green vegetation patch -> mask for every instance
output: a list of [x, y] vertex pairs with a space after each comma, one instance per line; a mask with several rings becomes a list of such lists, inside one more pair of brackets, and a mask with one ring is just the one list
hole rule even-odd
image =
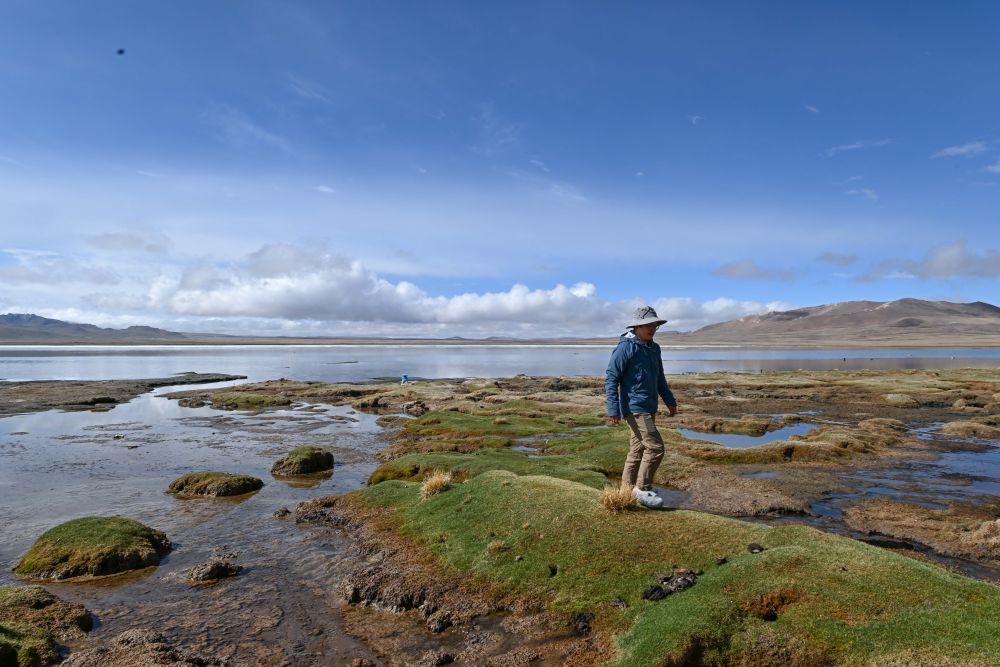
[[292, 403], [290, 398], [282, 395], [251, 392], [228, 391], [212, 393], [210, 397], [213, 407], [220, 409], [261, 409], [269, 407], [286, 406]]
[[450, 472], [454, 481], [461, 481], [491, 470], [504, 470], [519, 475], [543, 475], [578, 482], [594, 488], [601, 488], [608, 480], [603, 473], [571, 456], [546, 456], [531, 458], [522, 453], [505, 449], [489, 449], [467, 454], [444, 452], [437, 452], [406, 455], [383, 464], [373, 472], [368, 481], [370, 485], [389, 480], [423, 481], [427, 476], [441, 471]]
[[168, 493], [173, 493], [181, 497], [217, 497], [242, 495], [259, 490], [263, 485], [263, 481], [255, 477], [242, 474], [211, 471], [189, 473], [173, 481], [168, 488]]
[[[591, 486], [545, 476], [519, 476], [507, 471], [488, 471], [421, 502], [418, 483], [393, 480], [347, 495], [347, 502], [377, 526], [393, 528], [436, 558], [450, 574], [475, 577], [501, 592], [546, 601], [550, 612], [595, 614], [594, 629], [617, 636], [617, 664], [638, 665], [684, 664], [767, 664], [751, 661], [762, 655], [785, 656], [784, 664], [883, 664], [886, 658], [904, 654], [927, 656], [933, 663], [988, 664], [1000, 653], [1000, 589], [882, 549], [803, 526], [769, 527], [691, 511], [662, 512], [641, 510], [614, 515], [599, 506], [599, 492]], [[692, 588], [653, 603], [643, 599], [641, 592], [674, 565], [703, 571]], [[624, 610], [609, 604], [617, 596], [630, 605]], [[750, 542], [764, 546], [763, 553], [749, 553]]]
[[45, 665], [58, 663], [60, 659], [56, 639], [79, 638], [92, 628], [92, 618], [83, 606], [68, 603], [47, 592], [40, 586], [25, 586], [3, 585], [0, 589], [0, 665]]
[[456, 452], [473, 452], [481, 449], [511, 446], [517, 438], [569, 432], [576, 428], [595, 425], [600, 419], [588, 415], [566, 414], [539, 416], [528, 416], [504, 413], [470, 414], [453, 410], [430, 411], [419, 418], [407, 421], [396, 435], [393, 444], [380, 454], [380, 458], [389, 459], [410, 453], [441, 451]]
[[271, 474], [279, 476], [302, 475], [331, 470], [334, 465], [334, 457], [332, 453], [322, 448], [310, 445], [306, 445], [292, 450], [290, 453], [275, 462], [271, 469]]
[[21, 558], [13, 570], [19, 576], [35, 579], [64, 579], [103, 576], [159, 564], [161, 556], [169, 552], [171, 545], [165, 534], [131, 519], [116, 516], [112, 517], [87, 517], [71, 520], [46, 531]]

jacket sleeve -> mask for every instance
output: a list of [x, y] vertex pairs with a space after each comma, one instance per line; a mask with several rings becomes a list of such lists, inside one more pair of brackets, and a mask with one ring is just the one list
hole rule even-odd
[[620, 386], [627, 362], [627, 357], [625, 349], [626, 345], [619, 344], [613, 352], [609, 361], [606, 372], [606, 388], [607, 412], [609, 417], [621, 417], [622, 415], [620, 404], [619, 391]]
[[657, 377], [657, 392], [667, 406], [676, 406], [677, 402], [666, 380], [661, 356], [659, 350], [657, 350], [657, 361], [659, 367]]

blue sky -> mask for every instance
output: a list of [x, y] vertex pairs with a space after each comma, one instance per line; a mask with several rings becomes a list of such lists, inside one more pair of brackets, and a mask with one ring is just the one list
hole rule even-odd
[[864, 2], [679, 3], [533, 2], [33, 2], [5, 0], [0, 15], [0, 312], [27, 312], [112, 326], [152, 324], [181, 330], [260, 333], [560, 336], [612, 334], [638, 302], [651, 302], [680, 330], [764, 310], [859, 299], [1000, 300], [1000, 52], [995, 39], [1000, 10], [994, 3]]

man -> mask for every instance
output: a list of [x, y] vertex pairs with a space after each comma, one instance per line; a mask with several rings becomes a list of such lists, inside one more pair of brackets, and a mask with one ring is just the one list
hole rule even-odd
[[631, 430], [630, 446], [622, 476], [622, 482], [633, 486], [633, 494], [640, 504], [654, 509], [662, 506], [662, 499], [652, 491], [652, 481], [664, 455], [664, 443], [654, 423], [660, 397], [673, 417], [677, 412], [677, 403], [665, 379], [660, 348], [653, 340], [656, 330], [667, 320], [659, 319], [653, 307], [645, 306], [636, 310], [626, 333], [621, 336], [609, 362], [606, 373], [606, 392], [608, 416], [612, 425], [617, 425], [623, 418]]

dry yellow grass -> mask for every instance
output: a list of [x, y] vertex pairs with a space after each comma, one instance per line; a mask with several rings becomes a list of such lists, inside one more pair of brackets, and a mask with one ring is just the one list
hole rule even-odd
[[600, 495], [600, 504], [607, 510], [612, 513], [619, 513], [627, 510], [635, 506], [636, 502], [633, 493], [633, 486], [624, 482], [605, 486]]
[[452, 481], [452, 477], [450, 473], [444, 472], [435, 472], [429, 476], [423, 481], [420, 492], [421, 498], [425, 500], [434, 495], [446, 491], [451, 487]]
[[492, 541], [487, 545], [486, 550], [490, 555], [496, 555], [505, 551], [510, 547], [505, 542], [501, 541]]

